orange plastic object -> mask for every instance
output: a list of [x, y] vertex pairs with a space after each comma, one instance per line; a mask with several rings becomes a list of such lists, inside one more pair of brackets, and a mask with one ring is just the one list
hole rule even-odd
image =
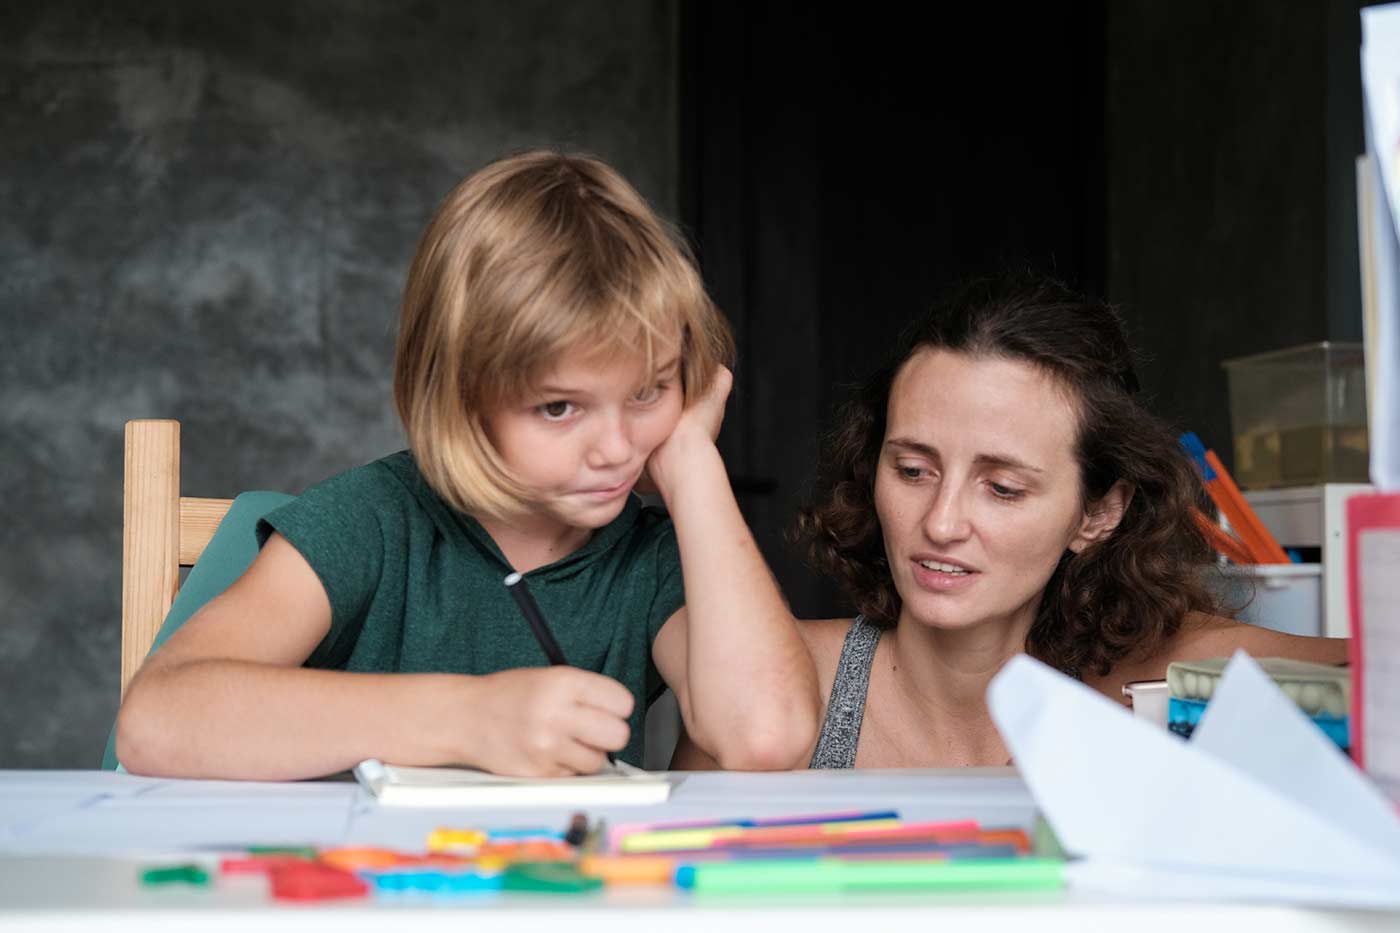
[[674, 859], [657, 856], [591, 855], [582, 858], [579, 863], [580, 874], [601, 879], [608, 885], [671, 885], [674, 881], [676, 863]]
[[1029, 838], [1023, 830], [1017, 829], [994, 829], [981, 832], [976, 840], [983, 846], [1010, 845], [1014, 846], [1019, 854], [1026, 855], [1031, 852], [1031, 843]]
[[1237, 564], [1248, 565], [1256, 563], [1254, 556], [1244, 543], [1226, 531], [1198, 510], [1192, 508], [1192, 519], [1215, 550]]
[[1260, 557], [1259, 563], [1291, 563], [1287, 555], [1250, 506], [1213, 450], [1206, 450], [1205, 459], [1217, 476], [1206, 483], [1207, 490], [1215, 502], [1227, 516], [1241, 538], [1252, 551], [1258, 550]]
[[319, 860], [322, 864], [347, 871], [353, 871], [365, 869], [378, 869], [396, 866], [408, 861], [417, 861], [392, 850], [369, 847], [341, 847], [322, 851], [319, 855]]

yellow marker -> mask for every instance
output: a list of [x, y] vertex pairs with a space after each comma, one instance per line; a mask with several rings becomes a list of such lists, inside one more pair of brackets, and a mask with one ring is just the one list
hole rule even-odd
[[438, 828], [431, 832], [428, 838], [428, 851], [433, 852], [455, 851], [462, 849], [476, 849], [486, 842], [487, 834], [481, 830], [467, 829]]
[[[805, 834], [839, 834], [855, 831], [891, 828], [902, 825], [899, 819], [846, 821], [783, 827], [709, 827], [704, 829], [647, 831], [630, 834], [621, 840], [620, 849], [628, 853], [656, 853], [711, 848], [725, 841], [746, 838], [762, 839], [769, 835], [778, 837], [779, 831], [788, 832], [800, 830]], [[775, 840], [775, 844], [781, 844], [781, 840]]]

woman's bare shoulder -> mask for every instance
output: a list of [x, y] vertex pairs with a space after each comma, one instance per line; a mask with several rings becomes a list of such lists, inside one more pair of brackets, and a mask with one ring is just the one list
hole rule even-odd
[[1232, 619], [1199, 613], [1189, 615], [1169, 647], [1174, 653], [1181, 653], [1180, 659], [1227, 656], [1240, 649], [1256, 657], [1283, 657], [1323, 664], [1340, 665], [1348, 659], [1348, 639], [1301, 636], [1279, 632]]
[[1347, 662], [1348, 639], [1298, 636], [1278, 632], [1232, 619], [1201, 613], [1191, 613], [1183, 622], [1177, 633], [1157, 650], [1145, 658], [1127, 659], [1119, 664], [1096, 686], [1114, 695], [1123, 684], [1136, 681], [1165, 679], [1168, 664], [1174, 662], [1229, 656], [1239, 649], [1255, 657], [1279, 657], [1335, 665]]

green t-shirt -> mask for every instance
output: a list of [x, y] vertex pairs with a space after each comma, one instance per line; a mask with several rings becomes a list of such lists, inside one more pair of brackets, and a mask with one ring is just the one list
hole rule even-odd
[[[364, 672], [447, 672], [478, 675], [514, 668], [547, 666], [548, 661], [502, 581], [513, 570], [481, 524], [446, 504], [422, 477], [409, 451], [404, 451], [328, 479], [266, 516], [257, 526], [260, 546], [275, 528], [300, 552], [321, 579], [332, 608], [331, 629], [304, 664], [309, 667]], [[652, 660], [651, 645], [664, 622], [685, 603], [679, 554], [670, 518], [631, 497], [620, 516], [563, 559], [525, 574], [531, 590], [570, 664], [612, 677], [627, 687], [638, 701], [630, 718], [631, 738], [620, 757], [639, 766], [643, 756], [645, 711], [665, 686]]]

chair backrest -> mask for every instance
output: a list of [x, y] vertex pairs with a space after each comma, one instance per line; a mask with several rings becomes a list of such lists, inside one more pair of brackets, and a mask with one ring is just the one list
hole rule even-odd
[[123, 536], [121, 671], [121, 695], [147, 655], [179, 589], [180, 567], [191, 567], [205, 549], [233, 500], [185, 497], [180, 495], [180, 423], [173, 420], [135, 420], [126, 422]]

